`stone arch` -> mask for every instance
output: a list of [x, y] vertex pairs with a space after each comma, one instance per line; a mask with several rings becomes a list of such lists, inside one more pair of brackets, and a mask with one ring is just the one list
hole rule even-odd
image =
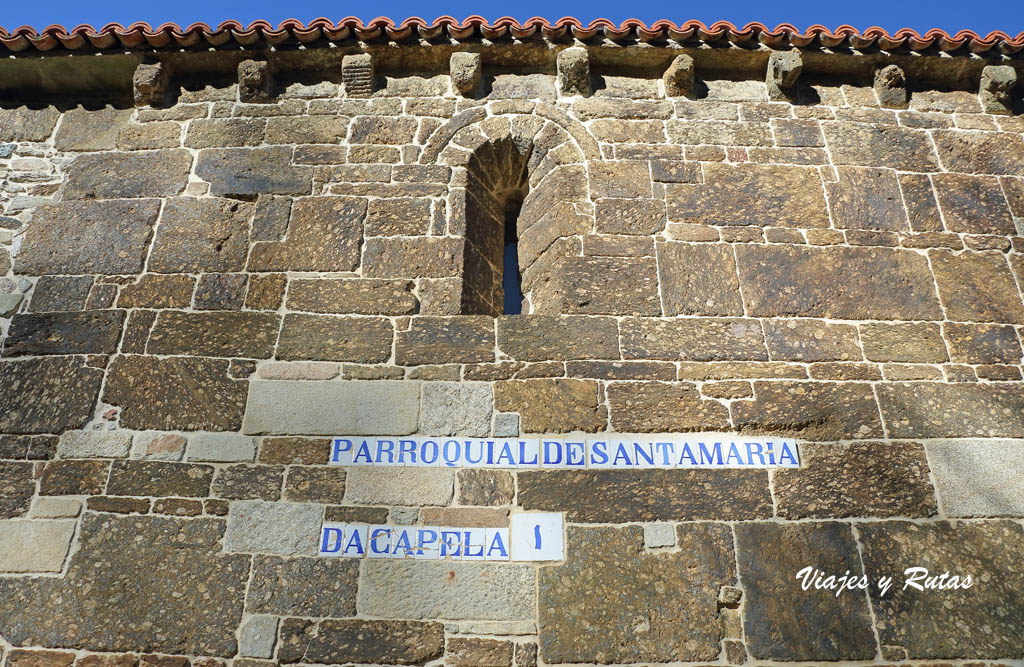
[[[592, 232], [594, 224], [586, 171], [587, 152], [562, 124], [533, 112], [533, 103], [528, 107], [490, 115], [483, 106], [468, 110], [437, 130], [423, 153], [436, 153], [432, 161], [453, 167], [448, 194], [448, 234], [464, 238], [460, 303], [461, 314], [501, 315], [503, 311], [503, 255], [507, 225], [514, 224], [518, 246], [518, 265], [522, 277], [523, 313], [549, 311], [534, 296], [534, 287], [543, 281], [560, 257], [582, 255], [582, 236]], [[517, 205], [513, 221], [507, 218], [510, 207]]]

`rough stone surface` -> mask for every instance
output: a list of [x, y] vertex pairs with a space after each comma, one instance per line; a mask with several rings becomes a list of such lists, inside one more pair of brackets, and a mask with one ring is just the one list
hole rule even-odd
[[366, 202], [346, 197], [310, 197], [295, 200], [292, 209], [287, 239], [283, 241], [273, 241], [254, 244], [250, 255], [249, 271], [343, 271], [354, 270], [360, 263], [360, 246], [362, 242], [362, 220], [366, 211]]
[[24, 141], [45, 141], [50, 135], [60, 117], [60, 112], [51, 106], [36, 109], [25, 106], [0, 110], [0, 140], [17, 142]]
[[215, 433], [193, 434], [189, 439], [186, 456], [189, 461], [210, 462], [247, 462], [255, 459], [256, 445], [254, 438], [231, 434]]
[[937, 489], [944, 511], [948, 516], [961, 517], [1024, 516], [1024, 496], [1021, 492], [1021, 481], [1024, 477], [1019, 451], [1022, 442], [1010, 440], [962, 440], [930, 441], [926, 445], [930, 467], [936, 481]]
[[719, 402], [702, 400], [694, 384], [673, 384], [649, 382], [629, 383], [616, 383], [608, 385], [607, 394], [612, 429], [622, 433], [639, 432], [682, 432], [703, 430], [710, 431], [727, 430], [729, 425], [728, 409]]
[[12, 320], [3, 349], [3, 357], [54, 354], [109, 354], [115, 352], [125, 317], [123, 311], [87, 311], [79, 313], [66, 313], [18, 314]]
[[94, 460], [70, 460], [68, 461], [51, 461], [45, 465], [40, 480], [40, 495], [95, 495], [102, 494], [106, 486], [110, 468], [110, 462]]
[[1021, 343], [1013, 326], [1007, 325], [945, 323], [943, 329], [949, 349], [950, 360], [957, 363], [986, 364], [1000, 363], [1017, 365], [1021, 363], [1022, 356]]
[[1018, 384], [945, 384], [923, 383], [892, 383], [878, 386], [878, 395], [881, 412], [888, 428], [890, 437], [905, 438], [987, 437], [1024, 437], [1024, 387]]
[[671, 524], [663, 523], [644, 524], [644, 543], [647, 548], [671, 547], [676, 545], [675, 527]]
[[379, 381], [349, 381], [327, 384], [316, 382], [273, 381], [255, 381], [251, 385], [242, 432], [253, 434], [350, 435], [402, 435], [415, 432], [418, 425], [420, 387], [418, 382]]
[[139, 278], [137, 282], [127, 284], [122, 287], [117, 299], [118, 306], [122, 308], [153, 308], [157, 309], [172, 308], [187, 308], [191, 305], [193, 291], [195, 284], [194, 278], [184, 275], [171, 275], [145, 274]]
[[396, 363], [407, 366], [434, 363], [466, 363], [494, 361], [494, 318], [482, 316], [460, 316], [456, 317], [423, 317], [415, 319], [408, 330], [397, 332], [395, 350]]
[[253, 616], [244, 622], [239, 632], [239, 655], [256, 658], [271, 658], [277, 637], [278, 619], [270, 616]]
[[185, 187], [192, 162], [192, 155], [185, 149], [169, 149], [160, 151], [86, 153], [75, 158], [68, 168], [67, 181], [63, 188], [63, 200], [132, 198], [141, 197], [164, 197], [179, 194]]
[[609, 470], [561, 471], [521, 471], [518, 477], [518, 502], [526, 510], [566, 512], [566, 521], [585, 523], [601, 523], [631, 521], [682, 521], [712, 519], [731, 520], [747, 520], [771, 517], [772, 511], [767, 474], [760, 470], [653, 470], [647, 471]]
[[863, 383], [772, 382], [758, 381], [755, 385], [755, 400], [736, 402], [733, 406], [734, 423], [742, 432], [773, 433], [812, 440], [833, 440], [849, 438], [867, 438], [884, 436], [871, 386]]
[[285, 504], [255, 500], [232, 502], [224, 542], [226, 551], [252, 552], [285, 556], [314, 555], [316, 551], [322, 517], [322, 507], [310, 504]]
[[290, 501], [297, 502], [340, 503], [344, 497], [346, 474], [344, 469], [327, 467], [319, 468], [292, 467], [288, 471], [284, 492], [284, 498]]
[[937, 284], [948, 318], [959, 321], [1004, 322], [1024, 324], [1024, 306], [1004, 257], [998, 253], [966, 253], [955, 255], [948, 251], [937, 250], [929, 254]]
[[511, 667], [513, 656], [513, 644], [509, 642], [490, 639], [472, 638], [450, 638], [446, 646], [446, 664], [456, 667]]
[[103, 375], [101, 370], [86, 367], [81, 357], [54, 357], [0, 362], [0, 386], [5, 388], [0, 394], [0, 433], [49, 433], [81, 428], [90, 419]]
[[412, 292], [413, 283], [409, 281], [393, 280], [355, 279], [327, 280], [322, 279], [312, 280], [298, 279], [290, 282], [287, 305], [290, 309], [318, 313], [352, 313], [372, 315], [406, 315], [415, 313], [418, 303]]
[[194, 312], [164, 311], [159, 314], [151, 331], [147, 350], [150, 354], [171, 355], [192, 355], [210, 357], [232, 357], [267, 358], [273, 355], [275, 341], [278, 333], [278, 316], [273, 314], [244, 312]]
[[121, 424], [131, 429], [225, 431], [238, 429], [241, 424], [245, 400], [247, 383], [229, 379], [227, 375], [228, 362], [224, 360], [179, 357], [160, 358], [129, 355], [117, 357], [111, 362], [103, 396], [104, 402], [122, 407]]
[[[863, 594], [856, 591], [837, 596], [828, 589], [802, 590], [795, 573], [809, 565], [829, 572], [850, 573], [858, 577], [866, 570], [861, 567], [856, 544], [849, 525], [837, 522], [790, 524], [753, 522], [738, 524], [735, 529], [738, 552], [740, 584], [744, 590], [745, 619], [744, 626], [748, 650], [754, 658], [787, 661], [822, 661], [844, 659], [870, 659], [875, 656], [876, 648], [867, 602]], [[869, 577], [898, 570], [866, 566]]]
[[766, 322], [765, 338], [770, 356], [774, 360], [786, 360], [811, 362], [860, 360], [861, 354], [856, 328], [852, 325], [832, 324], [814, 321], [798, 320], [789, 320], [784, 322], [770, 321]]
[[110, 495], [135, 496], [167, 496], [204, 497], [208, 495], [214, 469], [207, 465], [193, 465], [180, 463], [147, 461], [118, 461], [113, 464], [107, 490]]
[[520, 413], [522, 422], [522, 430], [527, 433], [560, 433], [578, 430], [591, 432], [604, 429], [606, 421], [605, 408], [598, 403], [598, 384], [591, 381], [567, 379], [534, 379], [530, 380], [499, 382], [495, 384], [495, 408], [502, 411]]
[[510, 472], [497, 470], [481, 470], [467, 469], [458, 471], [459, 503], [463, 505], [477, 505], [496, 506], [512, 504], [515, 494], [515, 482]]
[[365, 363], [379, 363], [391, 358], [393, 334], [392, 325], [386, 318], [344, 317], [297, 314], [287, 314], [284, 319], [277, 347], [277, 357], [284, 360], [311, 359]]
[[803, 445], [801, 449], [802, 469], [779, 469], [773, 473], [773, 492], [777, 505], [777, 515], [788, 519], [874, 516], [927, 517], [937, 513], [936, 499], [929, 478], [929, 469], [924, 447], [917, 443], [859, 443], [840, 445]]
[[146, 250], [160, 205], [157, 200], [110, 200], [112, 201], [61, 203], [41, 207], [36, 210], [16, 261], [17, 271], [31, 275], [54, 274], [123, 274], [141, 272]]
[[84, 431], [70, 431], [61, 436], [57, 450], [60, 458], [70, 459], [79, 458], [124, 458], [128, 456], [132, 442], [132, 434], [120, 432]]
[[367, 664], [421, 665], [442, 655], [444, 648], [444, 626], [440, 623], [351, 619], [347, 620], [324, 620], [317, 625], [315, 633], [305, 640], [299, 640], [298, 647], [289, 646], [282, 658], [283, 662], [301, 662], [324, 664], [335, 664], [350, 661]]
[[312, 171], [310, 167], [291, 165], [292, 148], [272, 146], [263, 148], [226, 148], [206, 149], [200, 152], [195, 171], [197, 176], [210, 182], [210, 191], [213, 195], [243, 196], [264, 193], [301, 195], [310, 193]]
[[661, 315], [661, 307], [658, 292], [657, 266], [653, 257], [565, 257], [560, 260], [544, 281], [534, 286], [534, 311], [539, 314], [570, 314]]
[[419, 468], [413, 467], [397, 468], [357, 467], [349, 469], [346, 482], [345, 502], [349, 503], [377, 505], [427, 506], [432, 505], [443, 506], [450, 503], [454, 492], [454, 471], [446, 469]]
[[1019, 524], [1007, 521], [950, 524], [946, 523], [920, 524], [896, 521], [859, 525], [865, 569], [869, 572], [901, 572], [908, 567], [925, 567], [932, 576], [947, 572], [964, 576], [970, 573], [975, 583], [970, 590], [918, 590], [896, 586], [881, 599], [877, 587], [869, 588], [881, 644], [903, 646], [909, 658], [995, 658], [1024, 653], [1024, 640], [1019, 631], [1024, 619], [1024, 610], [1015, 601], [1014, 591], [1024, 585], [1024, 575], [1019, 568], [1017, 555], [1024, 549], [1024, 529]]
[[793, 246], [741, 246], [737, 247], [741, 285], [748, 313], [757, 316], [809, 316], [842, 319], [940, 319], [941, 313], [926, 258], [911, 251], [879, 248], [830, 248], [826, 250]]
[[75, 521], [0, 521], [0, 572], [6, 573], [45, 572], [61, 572], [75, 529]]
[[420, 431], [426, 434], [439, 436], [452, 435], [471, 437], [482, 437], [490, 434], [493, 399], [491, 386], [484, 383], [429, 382], [424, 385], [422, 395]]
[[[692, 524], [678, 528], [681, 551], [670, 554], [642, 554], [643, 534], [639, 527], [611, 528], [568, 527], [567, 562], [559, 566], [543, 568], [538, 576], [540, 655], [546, 663], [588, 662], [599, 663], [618, 663], [714, 660], [720, 652], [720, 630], [717, 623], [717, 593], [721, 585], [732, 585], [737, 581], [731, 531], [723, 524]], [[594, 632], [578, 633], [581, 623]]]
[[704, 165], [705, 184], [681, 184], [667, 187], [666, 197], [669, 219], [718, 225], [772, 225], [781, 219], [796, 227], [828, 227], [828, 221], [821, 179], [816, 170], [801, 167], [712, 164]]
[[[223, 533], [223, 521], [211, 519], [180, 519], [99, 514], [83, 516], [78, 551], [73, 555], [66, 578], [0, 579], [0, 634], [17, 645], [74, 647], [95, 651], [157, 651], [161, 653], [230, 656], [236, 652], [235, 630], [241, 620], [243, 596], [249, 569], [248, 557], [216, 554], [213, 549]], [[76, 623], [65, 623], [61, 619], [74, 617]]]
[[879, 323], [867, 323], [860, 326], [860, 338], [866, 358], [871, 361], [911, 363], [941, 363], [948, 359], [947, 351], [938, 325], [929, 323], [901, 323], [897, 324]]
[[618, 358], [617, 325], [613, 319], [601, 317], [549, 316], [519, 316], [500, 317], [497, 321], [497, 341], [499, 350], [518, 360], [531, 361], [614, 358]]
[[[534, 618], [536, 613], [535, 568], [527, 564], [504, 564], [499, 567], [483, 563], [459, 562], [386, 560], [370, 559], [363, 564], [364, 572], [357, 599], [357, 607], [362, 614], [388, 618], [467, 620], [522, 620]], [[407, 595], [410, 590], [418, 591], [418, 595]]]
[[43, 276], [37, 281], [32, 297], [31, 308], [32, 312], [82, 311], [84, 308], [94, 281], [93, 276]]
[[965, 173], [1024, 175], [1024, 139], [1019, 134], [997, 133], [970, 131], [936, 130], [934, 136], [940, 159], [946, 170]]
[[959, 174], [937, 174], [932, 177], [946, 226], [949, 231], [976, 234], [989, 234], [1012, 235], [1015, 229], [1006, 200], [997, 178], [989, 176], [971, 176]]
[[886, 169], [866, 169], [850, 167], [838, 167], [838, 183], [829, 183], [826, 187], [833, 216], [837, 227], [846, 228], [893, 230], [904, 230], [908, 228], [907, 216], [904, 210], [900, 188], [894, 171]]
[[34, 467], [32, 463], [10, 462], [5, 461], [0, 468], [0, 519], [16, 518], [25, 514], [29, 509], [36, 487], [33, 472]]
[[723, 246], [697, 245], [678, 243], [659, 243], [657, 249], [660, 276], [666, 316], [699, 314], [708, 315], [743, 315], [743, 309], [733, 254], [730, 249]]
[[248, 229], [253, 209], [251, 204], [223, 198], [195, 198], [181, 197], [168, 200], [162, 213], [149, 264], [151, 270], [163, 273], [183, 273], [239, 271], [243, 269], [249, 248]]
[[283, 475], [283, 471], [280, 466], [244, 465], [223, 466], [218, 469], [209, 492], [216, 497], [233, 500], [260, 500], [275, 501], [280, 499]]

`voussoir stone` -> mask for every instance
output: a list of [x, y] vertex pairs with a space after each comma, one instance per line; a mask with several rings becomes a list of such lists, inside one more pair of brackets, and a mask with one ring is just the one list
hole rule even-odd
[[225, 550], [291, 556], [303, 555], [310, 556], [316, 553], [322, 518], [322, 506], [311, 504], [281, 503], [258, 500], [243, 500], [232, 503], [229, 513], [228, 525], [224, 540]]
[[252, 248], [248, 267], [250, 271], [351, 271], [359, 266], [362, 240], [362, 223], [367, 207], [365, 200], [348, 197], [309, 197], [296, 200], [292, 206], [287, 237], [285, 241], [270, 241], [255, 243]]
[[260, 380], [251, 383], [243, 431], [250, 434], [313, 435], [403, 435], [415, 432], [418, 426], [420, 391], [420, 383], [409, 381], [349, 381], [328, 383], [312, 381], [272, 381]]
[[[919, 524], [901, 521], [858, 523], [865, 569], [870, 574], [893, 573], [894, 587], [882, 598], [878, 586], [868, 588], [877, 621], [876, 625], [881, 644], [903, 646], [908, 658], [997, 658], [1024, 653], [1024, 636], [1018, 631], [1024, 622], [1024, 609], [1014, 603], [1017, 591], [1024, 587], [1024, 574], [1019, 566], [1019, 555], [1024, 549], [1024, 528], [1016, 522], [1004, 521]], [[971, 575], [974, 585], [968, 590], [904, 589], [902, 572], [909, 567], [925, 567], [931, 577], [945, 572], [962, 577]]]
[[45, 355], [60, 354], [111, 354], [116, 350], [125, 316], [125, 311], [96, 311], [31, 314], [18, 314], [13, 318], [3, 349], [3, 356]]
[[252, 578], [247, 595], [246, 606], [251, 613], [309, 617], [346, 617], [356, 614], [356, 591], [359, 572], [359, 561], [350, 559], [284, 558], [273, 556], [257, 556], [254, 561]]
[[[876, 646], [867, 601], [861, 591], [846, 591], [839, 596], [829, 589], [803, 589], [795, 573], [810, 565], [840, 576], [847, 571], [858, 577], [863, 574], [856, 543], [849, 525], [837, 522], [823, 522], [795, 524], [752, 522], [737, 524], [735, 528], [741, 586], [744, 590], [745, 619], [744, 626], [748, 650], [754, 658], [789, 661], [869, 660], [875, 656]], [[897, 571], [896, 568], [878, 569], [868, 566], [869, 577]]]
[[[532, 565], [508, 563], [497, 565], [485, 563], [370, 559], [363, 562], [364, 570], [357, 597], [357, 607], [361, 614], [389, 618], [468, 620], [495, 620], [508, 621], [534, 619], [536, 613], [535, 570]], [[417, 595], [410, 595], [408, 591], [416, 591]]]
[[91, 417], [103, 376], [103, 371], [85, 366], [83, 357], [52, 357], [0, 362], [0, 387], [5, 388], [0, 394], [0, 433], [58, 433], [83, 427]]
[[566, 520], [581, 523], [717, 520], [746, 520], [770, 518], [773, 512], [767, 472], [760, 470], [593, 470], [581, 471], [554, 470], [550, 471], [521, 471], [518, 476], [518, 502], [524, 509], [566, 513]]
[[87, 514], [81, 521], [78, 551], [72, 557], [66, 578], [0, 579], [0, 634], [17, 645], [79, 648], [94, 651], [127, 651], [231, 657], [236, 651], [235, 630], [240, 623], [250, 564], [247, 556], [221, 554], [219, 542], [224, 530], [224, 521], [204, 518], [186, 519], [147, 517], [124, 517], [111, 514]]
[[255, 195], [263, 193], [301, 195], [311, 193], [312, 167], [291, 165], [292, 148], [284, 146], [271, 146], [262, 148], [215, 148], [200, 151], [195, 171], [196, 175], [210, 182], [210, 194], [221, 196]]
[[[616, 663], [709, 661], [716, 659], [721, 650], [717, 598], [720, 587], [737, 583], [732, 533], [726, 524], [698, 523], [678, 527], [680, 551], [669, 554], [643, 554], [643, 532], [640, 527], [606, 528], [568, 527], [566, 563], [540, 569], [538, 589], [540, 655], [546, 663]], [[581, 625], [589, 631], [580, 632]]]
[[215, 431], [236, 430], [241, 426], [247, 383], [230, 379], [227, 374], [228, 360], [181, 357], [161, 358], [130, 355], [115, 357], [110, 364], [103, 400], [112, 405], [121, 406], [121, 426], [142, 430], [198, 430]]
[[81, 154], [75, 158], [68, 168], [67, 180], [63, 187], [62, 194], [64, 200], [133, 198], [142, 197], [166, 197], [176, 195], [185, 188], [192, 163], [192, 157], [189, 151], [184, 149], [166, 149], [155, 151], [107, 152]]
[[149, 270], [161, 273], [229, 272], [243, 270], [249, 248], [249, 225], [253, 210], [253, 204], [227, 199], [179, 197], [170, 199], [165, 203], [149, 262]]
[[28, 275], [59, 274], [129, 274], [141, 272], [152, 230], [160, 208], [158, 199], [60, 203], [38, 207], [34, 213], [33, 221], [26, 231], [21, 249], [15, 261], [17, 272]]
[[865, 247], [838, 247], [820, 248], [780, 245], [741, 245], [736, 246], [743, 295], [749, 314], [756, 316], [806, 316], [842, 319], [876, 319], [935, 320], [943, 318], [926, 257], [909, 250]]
[[912, 442], [886, 443], [873, 442], [831, 445], [807, 444], [801, 446], [802, 469], [779, 469], [773, 473], [773, 494], [776, 500], [778, 515], [786, 519], [860, 517], [927, 517], [935, 514], [937, 509], [934, 491], [929, 480], [929, 468], [923, 445]]

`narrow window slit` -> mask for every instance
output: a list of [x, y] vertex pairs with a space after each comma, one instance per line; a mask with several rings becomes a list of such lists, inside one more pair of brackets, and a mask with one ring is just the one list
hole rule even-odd
[[523, 297], [521, 284], [522, 280], [519, 265], [517, 223], [522, 201], [516, 198], [509, 200], [506, 204], [504, 218], [504, 246], [502, 276], [502, 285], [504, 297], [503, 313], [507, 315], [521, 314]]

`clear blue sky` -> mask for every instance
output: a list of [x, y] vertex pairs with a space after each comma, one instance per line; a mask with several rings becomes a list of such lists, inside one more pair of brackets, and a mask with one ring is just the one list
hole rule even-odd
[[722, 19], [739, 25], [756, 20], [773, 26], [786, 21], [802, 29], [817, 23], [833, 28], [846, 23], [862, 30], [875, 24], [891, 31], [907, 26], [922, 32], [935, 26], [951, 32], [966, 28], [983, 34], [996, 29], [1015, 35], [1024, 30], [1024, 0], [860, 0], [854, 1], [818, 0], [707, 0], [695, 2], [582, 0], [386, 0], [351, 3], [304, 0], [277, 1], [261, 0], [10, 0], [0, 3], [0, 25], [10, 29], [23, 25], [41, 28], [57, 22], [69, 27], [85, 22], [97, 27], [109, 22], [129, 23], [140, 20], [156, 25], [168, 21], [186, 25], [195, 21], [215, 25], [230, 18], [245, 23], [261, 18], [276, 24], [287, 17], [308, 21], [321, 15], [334, 20], [353, 15], [365, 20], [383, 15], [398, 21], [414, 15], [430, 20], [445, 14], [461, 19], [477, 13], [490, 20], [507, 15], [522, 20], [537, 15], [551, 20], [571, 15], [585, 22], [602, 17], [617, 21], [633, 17], [649, 22], [665, 17], [678, 23], [694, 18], [708, 24]]

